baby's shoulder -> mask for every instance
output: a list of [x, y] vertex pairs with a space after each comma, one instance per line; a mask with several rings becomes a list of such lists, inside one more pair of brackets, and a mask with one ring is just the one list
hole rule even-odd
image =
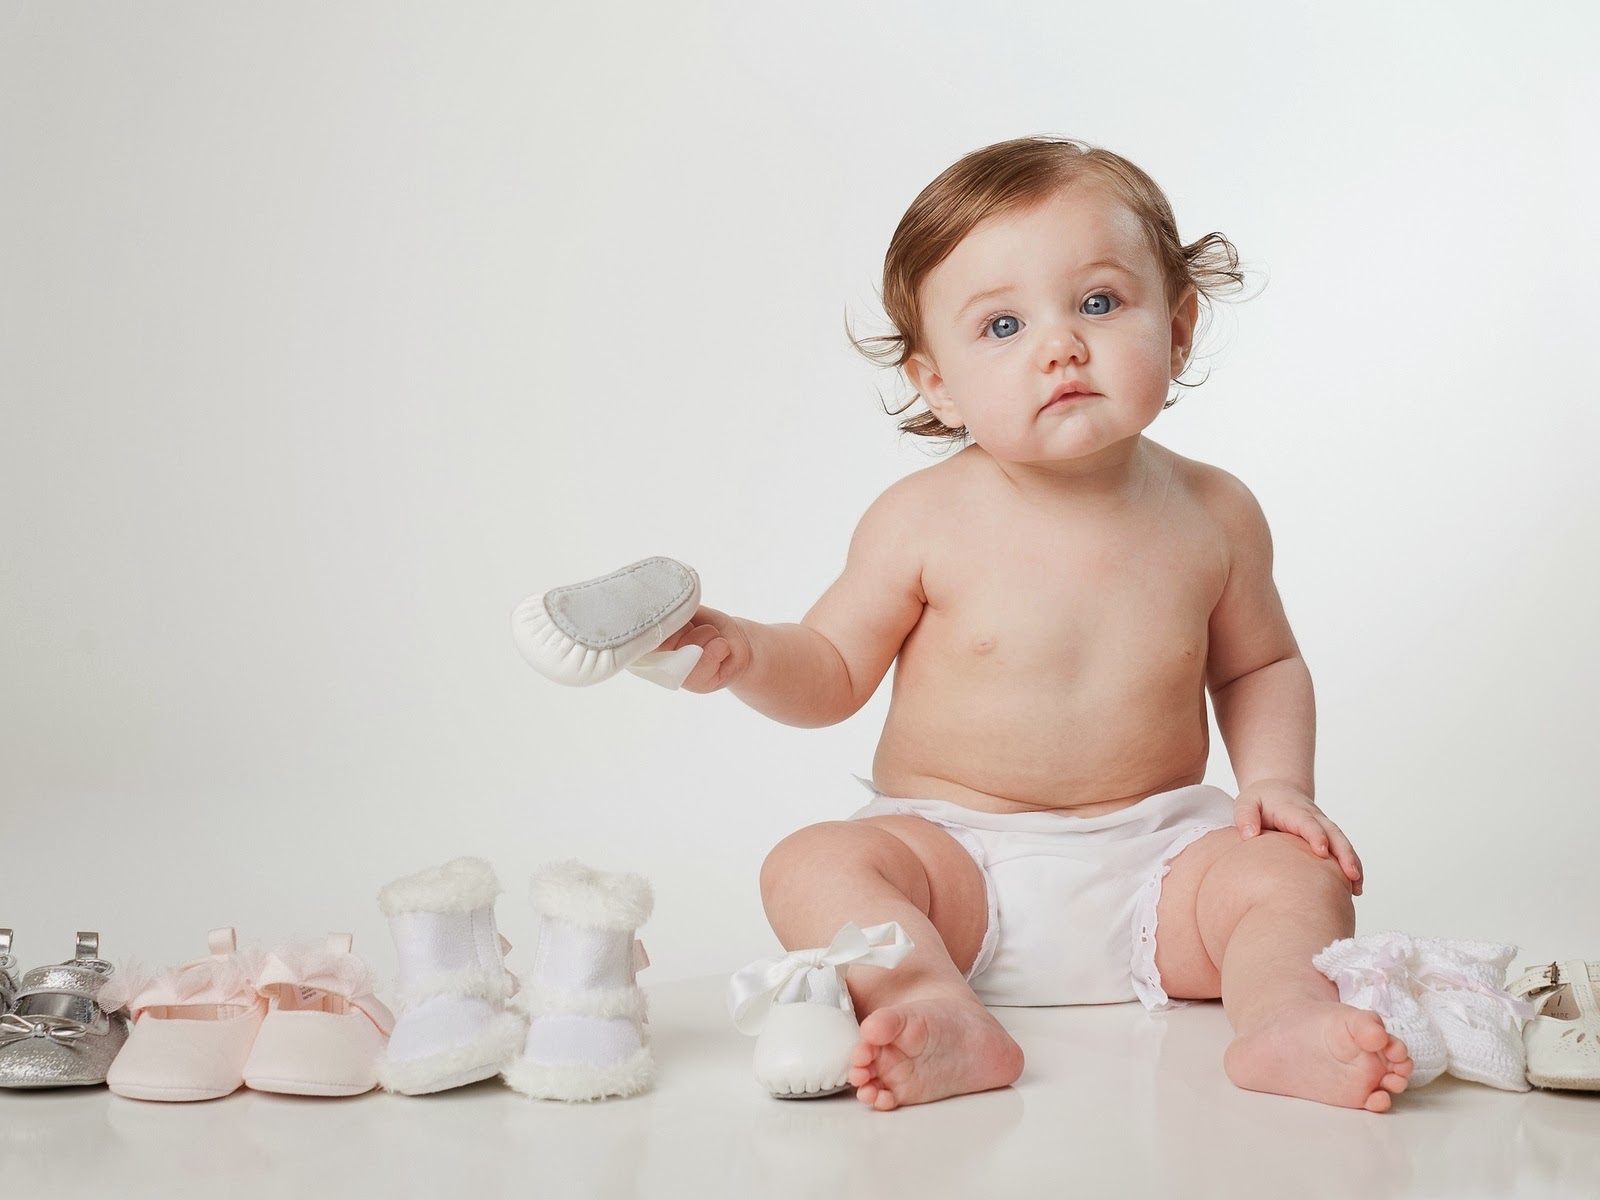
[[1164, 450], [1171, 460], [1173, 480], [1182, 495], [1208, 518], [1228, 538], [1257, 537], [1265, 530], [1265, 519], [1258, 501], [1244, 482], [1223, 468]]
[[878, 503], [900, 508], [920, 510], [925, 513], [931, 509], [958, 503], [960, 498], [982, 483], [984, 475], [976, 469], [976, 459], [962, 450], [931, 465], [921, 467], [899, 478], [880, 495]]

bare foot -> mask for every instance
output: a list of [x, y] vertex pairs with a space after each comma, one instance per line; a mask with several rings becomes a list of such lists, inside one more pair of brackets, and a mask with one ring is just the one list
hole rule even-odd
[[907, 1001], [878, 1009], [861, 1021], [861, 1040], [852, 1054], [849, 1080], [861, 1101], [881, 1111], [1009, 1085], [1019, 1077], [1024, 1062], [1021, 1049], [988, 1010], [974, 1001], [957, 998], [927, 998]]
[[1231, 1081], [1246, 1089], [1310, 1099], [1334, 1105], [1385, 1113], [1392, 1105], [1392, 1095], [1404, 1090], [1414, 1065], [1403, 1042], [1389, 1035], [1377, 1014], [1330, 1001], [1312, 1000], [1277, 1013], [1265, 1023], [1234, 1040], [1225, 1053], [1224, 1066]]

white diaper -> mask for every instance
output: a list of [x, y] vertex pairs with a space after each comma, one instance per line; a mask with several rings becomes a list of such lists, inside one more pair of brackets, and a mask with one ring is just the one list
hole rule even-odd
[[1113, 814], [1083, 817], [1054, 812], [992, 814], [945, 801], [889, 797], [864, 778], [856, 777], [875, 797], [849, 819], [902, 814], [920, 816], [949, 831], [970, 853], [984, 877], [990, 914], [982, 946], [967, 978], [977, 996], [987, 1005], [1039, 1006], [1140, 1001], [1153, 1012], [1176, 1006], [1163, 990], [1155, 965], [1156, 921], [1161, 882], [1175, 856], [1207, 831], [1233, 826], [1233, 797], [1218, 788], [1200, 783], [1152, 796]]

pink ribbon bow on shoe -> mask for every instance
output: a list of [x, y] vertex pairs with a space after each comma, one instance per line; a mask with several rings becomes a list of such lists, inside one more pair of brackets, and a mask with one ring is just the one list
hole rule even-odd
[[131, 962], [115, 972], [98, 994], [97, 1001], [108, 1013], [126, 1009], [133, 1026], [128, 1039], [107, 1073], [106, 1082], [112, 1093], [136, 1099], [164, 1101], [190, 1101], [212, 1099], [230, 1094], [243, 1084], [243, 1068], [267, 1009], [254, 984], [262, 962], [258, 953], [238, 950], [233, 928], [218, 928], [208, 933], [209, 956], [174, 968], [151, 971]]
[[370, 971], [350, 950], [352, 941], [350, 934], [331, 934], [323, 946], [287, 946], [266, 956], [256, 987], [271, 1005], [244, 1069], [245, 1084], [255, 1090], [305, 1095], [342, 1096], [362, 1094], [377, 1086], [377, 1063], [395, 1019], [374, 994]]

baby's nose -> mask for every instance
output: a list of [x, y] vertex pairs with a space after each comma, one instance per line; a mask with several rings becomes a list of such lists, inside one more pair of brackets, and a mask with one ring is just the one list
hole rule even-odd
[[1072, 361], [1086, 361], [1088, 354], [1087, 345], [1071, 325], [1063, 323], [1050, 328], [1040, 342], [1040, 365], [1043, 370], [1049, 371], [1064, 363]]

